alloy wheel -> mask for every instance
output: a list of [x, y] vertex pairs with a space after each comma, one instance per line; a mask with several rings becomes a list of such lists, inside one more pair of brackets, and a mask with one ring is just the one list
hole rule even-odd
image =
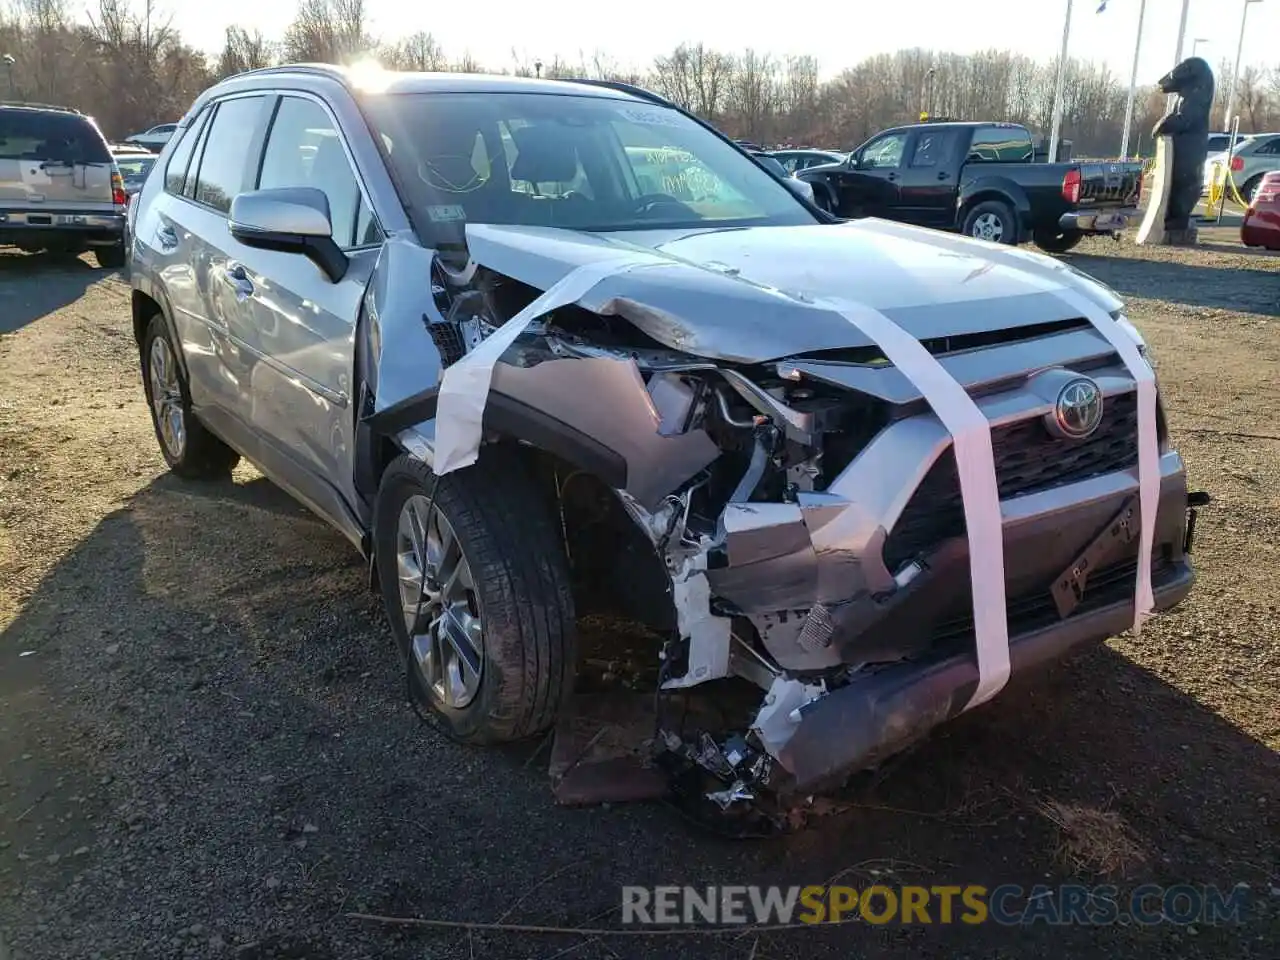
[[410, 641], [411, 669], [416, 670], [423, 685], [439, 703], [454, 710], [465, 708], [476, 696], [483, 676], [484, 664], [483, 628], [472, 573], [454, 529], [424, 495], [412, 495], [402, 506], [397, 528], [397, 571], [402, 610]]
[[152, 341], [149, 358], [149, 370], [152, 409], [161, 439], [167, 453], [175, 460], [180, 460], [185, 452], [187, 434], [181, 389], [176, 359], [166, 338], [157, 335]]

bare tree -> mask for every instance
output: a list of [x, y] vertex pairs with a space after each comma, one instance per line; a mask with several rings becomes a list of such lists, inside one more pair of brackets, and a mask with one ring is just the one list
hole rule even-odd
[[287, 59], [294, 62], [312, 62], [345, 63], [358, 59], [374, 49], [376, 44], [369, 32], [364, 0], [301, 0], [293, 21], [285, 33], [284, 46]]
[[225, 42], [215, 71], [218, 78], [224, 78], [243, 72], [269, 66], [273, 62], [274, 54], [273, 46], [257, 28], [251, 33], [245, 28], [233, 25], [227, 28]]
[[383, 49], [380, 60], [387, 68], [423, 72], [447, 70], [447, 60], [439, 43], [430, 33], [419, 31]]

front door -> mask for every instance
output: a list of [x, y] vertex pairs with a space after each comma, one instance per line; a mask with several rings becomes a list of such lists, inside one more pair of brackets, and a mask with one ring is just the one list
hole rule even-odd
[[248, 309], [244, 336], [257, 361], [244, 391], [251, 400], [250, 419], [253, 430], [284, 451], [308, 477], [302, 482], [315, 485], [310, 497], [327, 514], [342, 502], [356, 503], [352, 465], [354, 434], [353, 357], [355, 328], [360, 306], [383, 236], [358, 181], [344, 139], [326, 105], [305, 94], [287, 94], [281, 97], [267, 136], [257, 188], [313, 187], [327, 196], [334, 238], [350, 259], [346, 275], [335, 284], [304, 256], [236, 245], [234, 253]]
[[909, 134], [905, 131], [885, 133], [872, 140], [851, 156], [846, 168], [839, 177], [839, 214], [848, 217], [865, 217], [870, 216], [892, 218], [899, 204], [899, 179]]

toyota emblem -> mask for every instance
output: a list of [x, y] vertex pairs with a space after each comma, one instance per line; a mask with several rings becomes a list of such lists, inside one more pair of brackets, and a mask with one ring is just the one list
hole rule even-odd
[[1072, 439], [1083, 439], [1095, 432], [1100, 424], [1103, 416], [1103, 395], [1096, 382], [1086, 377], [1076, 377], [1065, 384], [1059, 392], [1054, 406], [1052, 425], [1061, 436]]

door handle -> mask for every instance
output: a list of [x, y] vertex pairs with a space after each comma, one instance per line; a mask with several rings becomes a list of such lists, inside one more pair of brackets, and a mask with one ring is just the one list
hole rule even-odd
[[896, 181], [898, 177], [896, 173], [889, 173], [886, 178], [890, 181]]
[[168, 251], [178, 247], [179, 239], [175, 230], [170, 225], [163, 225], [158, 228], [156, 236], [161, 248]]
[[238, 264], [231, 264], [224, 269], [223, 275], [235, 292], [237, 301], [244, 302], [254, 294], [254, 284], [248, 277], [242, 265]]
[[942, 181], [949, 179], [949, 174], [945, 172], [939, 172], [937, 175], [937, 180]]

